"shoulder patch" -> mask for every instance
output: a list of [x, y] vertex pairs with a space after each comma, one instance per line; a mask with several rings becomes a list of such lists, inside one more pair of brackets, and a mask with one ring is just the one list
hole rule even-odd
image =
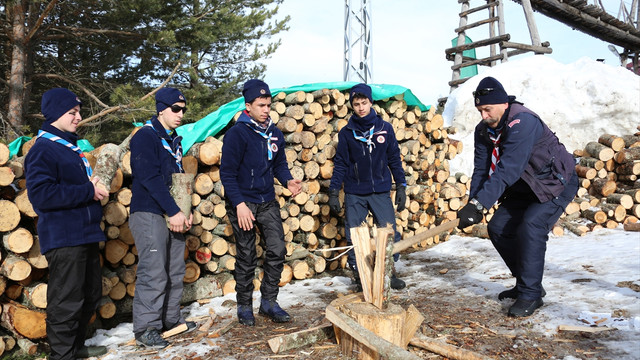
[[507, 125], [511, 128], [515, 125], [520, 123], [520, 119], [515, 119], [513, 120]]

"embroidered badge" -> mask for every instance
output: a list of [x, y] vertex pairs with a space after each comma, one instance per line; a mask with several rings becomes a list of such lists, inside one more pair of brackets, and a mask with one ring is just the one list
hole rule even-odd
[[178, 97], [179, 99], [184, 101], [185, 99], [183, 95], [179, 95]]
[[377, 138], [377, 142], [381, 144], [385, 142], [386, 140], [384, 136], [383, 135], [379, 135]]
[[263, 95], [266, 94], [266, 90], [264, 89], [260, 89], [260, 93]]
[[273, 143], [271, 144], [271, 148], [273, 152], [277, 152], [278, 151], [278, 147], [277, 144]]
[[514, 120], [507, 125], [510, 127], [510, 128], [519, 123], [520, 123], [520, 120], [518, 119], [516, 119]]
[[481, 99], [477, 98], [475, 100], [476, 104], [479, 104], [480, 100]]

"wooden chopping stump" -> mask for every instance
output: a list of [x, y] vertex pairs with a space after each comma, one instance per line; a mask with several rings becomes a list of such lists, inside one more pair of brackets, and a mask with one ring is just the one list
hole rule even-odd
[[[402, 341], [403, 328], [405, 323], [405, 310], [397, 304], [391, 304], [385, 309], [379, 309], [370, 303], [360, 302], [347, 304], [340, 308], [342, 312], [352, 318], [364, 327], [386, 340], [399, 346], [403, 346]], [[336, 338], [341, 348], [342, 354], [352, 354], [359, 360], [375, 360], [380, 359], [380, 355], [376, 352], [362, 344], [346, 333], [335, 327]]]

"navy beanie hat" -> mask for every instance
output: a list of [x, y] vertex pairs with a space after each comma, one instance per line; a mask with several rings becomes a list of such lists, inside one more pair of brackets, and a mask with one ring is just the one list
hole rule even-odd
[[82, 106], [82, 103], [76, 94], [65, 88], [54, 88], [45, 92], [42, 97], [41, 104], [41, 111], [45, 118], [45, 123], [53, 123], [71, 109], [78, 105]]
[[475, 106], [487, 105], [492, 104], [501, 104], [509, 102], [509, 97], [504, 89], [502, 85], [499, 81], [492, 77], [486, 77], [480, 81], [476, 89], [473, 93], [474, 97]]
[[186, 105], [186, 100], [184, 96], [178, 89], [172, 88], [165, 88], [167, 87], [161, 89], [155, 94], [156, 106], [157, 113], [159, 113], [165, 109], [177, 102], [185, 102]]
[[372, 94], [372, 90], [370, 86], [364, 83], [360, 83], [352, 87], [350, 91], [350, 99], [349, 99], [351, 104], [353, 103], [354, 95], [357, 94], [361, 94], [365, 96], [369, 99], [371, 103], [373, 103]]
[[262, 96], [266, 96], [271, 97], [271, 92], [268, 85], [264, 81], [257, 79], [251, 79], [244, 83], [242, 93], [246, 103], [250, 103], [257, 98]]

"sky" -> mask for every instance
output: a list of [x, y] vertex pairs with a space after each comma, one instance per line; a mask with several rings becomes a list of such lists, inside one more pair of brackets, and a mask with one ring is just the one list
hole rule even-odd
[[[437, 99], [448, 95], [453, 63], [445, 58], [445, 49], [451, 47], [451, 40], [458, 35], [453, 30], [459, 26], [461, 5], [455, 0], [434, 1], [414, 0], [380, 1], [371, 0], [372, 54], [372, 83], [401, 85], [410, 89], [425, 104], [437, 104]], [[274, 55], [265, 61], [267, 68], [264, 79], [273, 88], [277, 88], [317, 82], [342, 81], [343, 77], [345, 2], [340, 0], [311, 1], [307, 0], [285, 0], [280, 7], [279, 16], [291, 15], [290, 30], [277, 36], [283, 42]], [[536, 12], [535, 16], [540, 40], [550, 42], [553, 53], [548, 56], [563, 64], [571, 63], [585, 56], [594, 60], [603, 59], [608, 65], [619, 66], [619, 59], [607, 48], [609, 44], [578, 31]], [[513, 1], [508, 0], [504, 2], [506, 31], [511, 35], [511, 42], [532, 44], [526, 24], [522, 7]], [[475, 40], [488, 39], [488, 24], [469, 31], [467, 35]], [[610, 15], [617, 16], [621, 0], [601, 0]], [[477, 21], [488, 15], [485, 10], [469, 16], [469, 23]], [[477, 57], [486, 57], [490, 53], [482, 54], [479, 49]], [[483, 2], [471, 1], [471, 8]], [[479, 67], [479, 73], [483, 72], [488, 67]], [[532, 55], [520, 55], [512, 58], [516, 59]], [[625, 0], [628, 8], [631, 0]]]

